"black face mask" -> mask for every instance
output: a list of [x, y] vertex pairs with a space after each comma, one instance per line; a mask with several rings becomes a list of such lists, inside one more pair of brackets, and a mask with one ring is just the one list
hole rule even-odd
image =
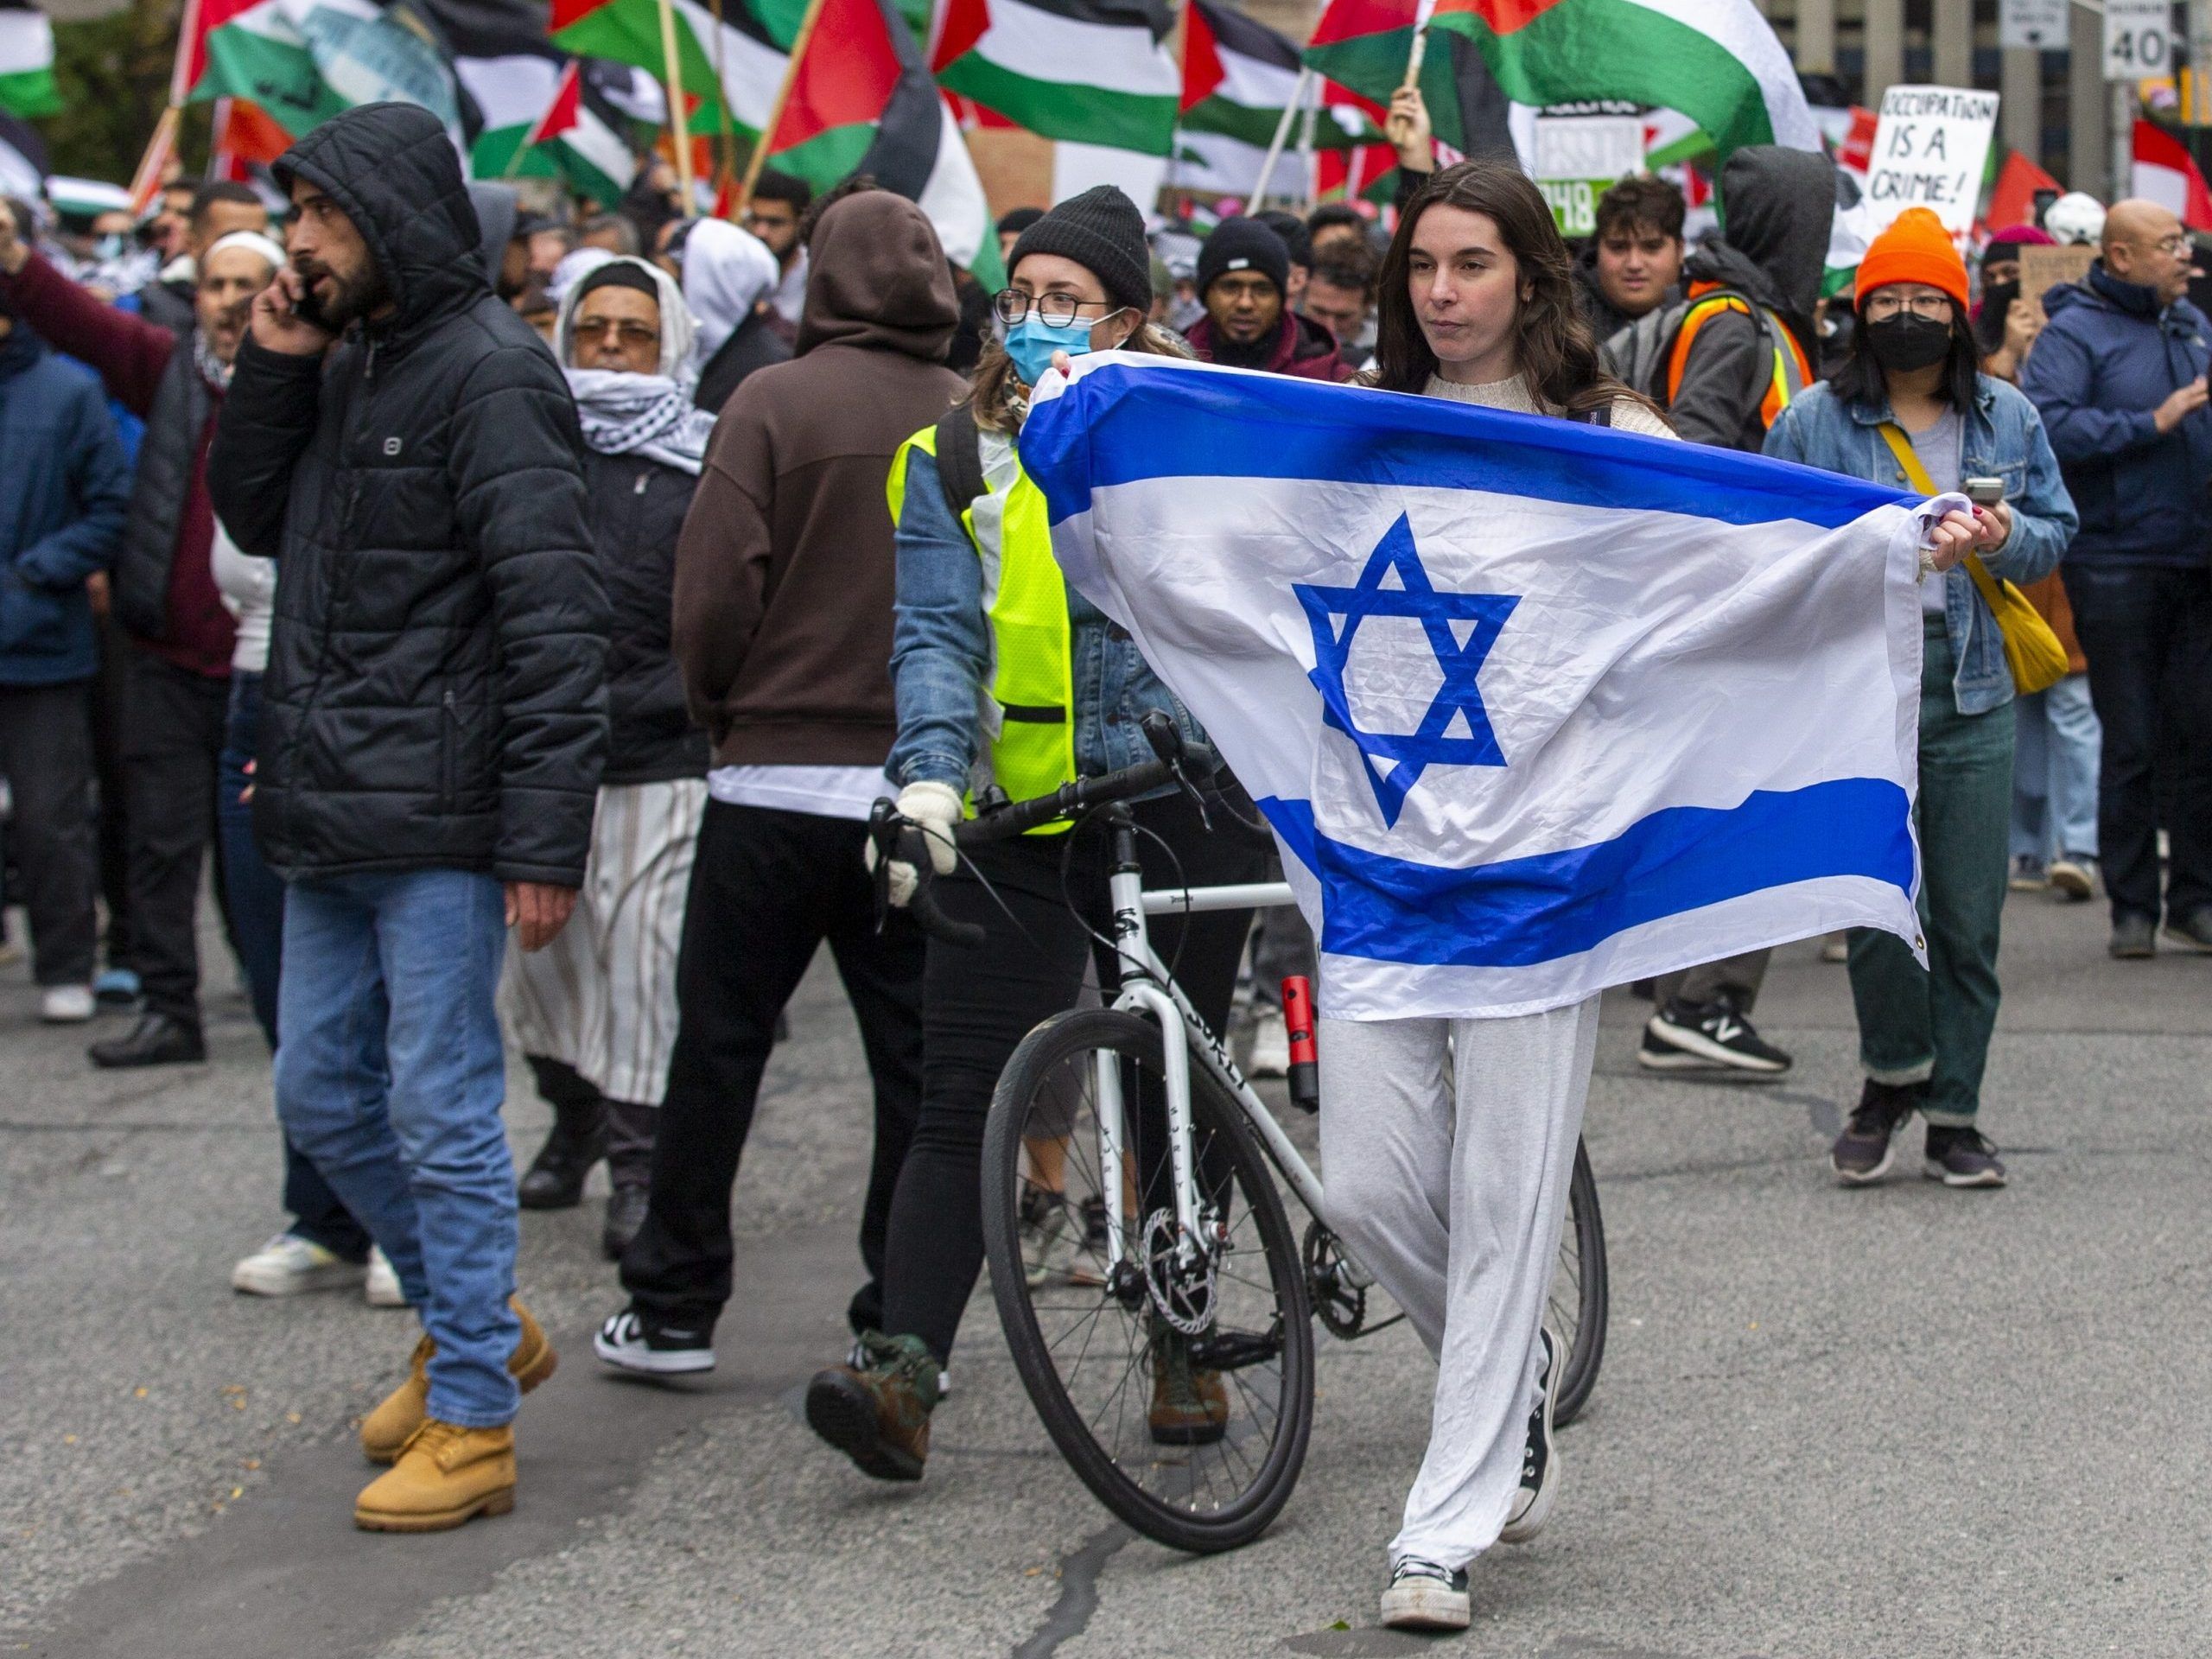
[[1869, 347], [1878, 364], [1886, 370], [1910, 371], [1925, 368], [1943, 360], [1950, 350], [1951, 329], [1948, 322], [1927, 319], [1910, 312], [1901, 312], [1889, 318], [1861, 325]]
[[2004, 343], [2006, 321], [2012, 301], [2020, 296], [2020, 283], [2013, 282], [1986, 285], [1977, 332], [1978, 341], [1986, 353], [1998, 350]]

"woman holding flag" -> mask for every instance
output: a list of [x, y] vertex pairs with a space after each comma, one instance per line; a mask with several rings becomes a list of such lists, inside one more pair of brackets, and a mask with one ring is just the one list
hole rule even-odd
[[1895, 1136], [1916, 1110], [1927, 1122], [1923, 1173], [1955, 1188], [2004, 1185], [2005, 1168], [1976, 1125], [1980, 1090], [2000, 994], [1995, 966], [2008, 874], [2016, 684], [1991, 598], [1999, 580], [2028, 584], [2054, 571], [2079, 524], [2035, 405], [2012, 385], [1979, 371], [1980, 349], [1968, 312], [1968, 275], [1948, 233], [1928, 208], [1909, 208], [1871, 245], [1857, 272], [1852, 355], [1831, 383], [1810, 388], [1783, 413], [1766, 438], [1765, 454], [1925, 493], [1963, 488], [1989, 505], [1976, 506], [1975, 565], [1922, 583], [1924, 634], [1918, 806], [1926, 971], [1900, 939], [1866, 928], [1853, 931], [1848, 963], [1866, 1077], [1861, 1101], [1832, 1147], [1831, 1167], [1846, 1185], [1877, 1182], [1893, 1166]]
[[[1541, 1325], [1594, 1054], [1599, 1007], [1595, 997], [1570, 1006], [1508, 1017], [1320, 1020], [1321, 1147], [1329, 1224], [1403, 1308], [1439, 1363], [1430, 1442], [1390, 1548], [1392, 1575], [1380, 1609], [1386, 1626], [1433, 1630], [1465, 1628], [1470, 1621], [1467, 1564], [1495, 1541], [1525, 1542], [1544, 1526], [1559, 1493], [1560, 1464], [1551, 1443], [1552, 1384], [1565, 1349]], [[1511, 163], [1473, 162], [1439, 170], [1409, 199], [1382, 270], [1376, 362], [1366, 380], [1379, 388], [1672, 438], [1654, 406], [1601, 370], [1595, 341], [1576, 311], [1571, 259], [1539, 188]], [[1976, 533], [1962, 515], [1949, 516], [1936, 531], [1942, 563]]]

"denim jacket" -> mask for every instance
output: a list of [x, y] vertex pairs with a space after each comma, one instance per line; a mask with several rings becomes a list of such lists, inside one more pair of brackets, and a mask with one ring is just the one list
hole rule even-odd
[[[1984, 374], [1967, 419], [1961, 448], [1962, 476], [2001, 477], [2014, 525], [2005, 545], [1982, 560], [1992, 575], [2024, 586], [2051, 573], [2079, 527], [2077, 515], [2035, 406], [2012, 385]], [[1892, 417], [1890, 409], [1844, 402], [1825, 384], [1804, 391], [1783, 413], [1765, 438], [1764, 454], [1909, 491], [1913, 488], [1878, 429]], [[2013, 701], [2015, 690], [1999, 628], [1963, 567], [1945, 575], [1945, 626], [1956, 668], [1953, 685], [1956, 707], [1961, 715], [1984, 714]]]
[[[990, 649], [980, 556], [945, 501], [935, 459], [918, 448], [910, 454], [903, 511], [897, 528], [895, 623], [891, 664], [899, 729], [885, 770], [899, 787], [926, 779], [968, 789], [971, 767], [988, 745], [983, 726]], [[1173, 715], [1187, 742], [1205, 744], [1205, 732], [1147, 665], [1128, 635], [1071, 586], [1066, 589], [1071, 619], [1075, 761], [1079, 774], [1091, 777], [1154, 759], [1138, 722], [1145, 713], [1157, 708]]]

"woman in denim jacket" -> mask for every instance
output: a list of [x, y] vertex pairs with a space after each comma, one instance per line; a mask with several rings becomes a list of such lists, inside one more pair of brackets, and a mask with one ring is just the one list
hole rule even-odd
[[[1838, 1179], [1853, 1185], [1878, 1181], [1893, 1166], [1895, 1135], [1916, 1109], [1928, 1122], [1924, 1173], [1953, 1186], [2001, 1186], [2005, 1168], [1976, 1125], [1980, 1086], [1999, 999], [1996, 965], [2006, 879], [2016, 693], [1996, 621], [1966, 569], [1923, 579], [1923, 646], [1917, 818], [1923, 862], [1920, 907], [1929, 968], [1923, 973], [1901, 940], [1868, 929], [1852, 934], [1849, 968], [1867, 1079], [1861, 1101], [1831, 1150]], [[1857, 274], [1858, 325], [1849, 359], [1830, 384], [1811, 388], [1790, 404], [1767, 436], [1765, 454], [1924, 493], [1913, 472], [1925, 473], [1938, 490], [1960, 489], [1967, 478], [2000, 478], [2005, 502], [1976, 512], [1979, 556], [1992, 576], [2025, 585], [2055, 569], [2078, 524], [2036, 408], [2012, 385], [1979, 372], [1965, 266], [1932, 213], [1913, 208], [1873, 243]], [[1894, 451], [1885, 429], [1907, 444], [1916, 466]]]
[[[899, 810], [928, 832], [937, 901], [947, 916], [984, 931], [980, 947], [930, 940], [924, 976], [924, 1097], [891, 1205], [883, 1265], [883, 1331], [865, 1332], [850, 1362], [817, 1374], [806, 1396], [809, 1423], [868, 1475], [919, 1479], [950, 1349], [982, 1266], [982, 1141], [999, 1072], [1033, 1026], [1077, 1004], [1090, 966], [1109, 1001], [1120, 977], [1104, 906], [1110, 850], [1102, 825], [1024, 835], [954, 855], [948, 837], [969, 794], [994, 785], [1016, 799], [1154, 759], [1140, 721], [1154, 709], [1170, 715], [1189, 743], [1205, 734], [1119, 627], [1058, 575], [1041, 500], [1014, 448], [1032, 386], [1059, 353], [1110, 349], [1185, 355], [1179, 341], [1148, 326], [1149, 257], [1138, 208], [1116, 188], [1104, 185], [1061, 204], [1024, 231], [1009, 259], [1009, 286], [995, 302], [1007, 339], [987, 347], [969, 402], [908, 443], [892, 469], [898, 603], [891, 664], [899, 729], [885, 768], [899, 789]], [[1237, 884], [1264, 879], [1265, 845], [1213, 813], [1211, 834], [1196, 807], [1172, 789], [1135, 804], [1147, 886]], [[1106, 1233], [1103, 1204], [1072, 1206], [1061, 1193], [1062, 1144], [1029, 1141], [1030, 1186], [1023, 1205], [1025, 1245], [1040, 1274], [1095, 1274]], [[1181, 1338], [1163, 1325], [1154, 1333], [1145, 1367], [1151, 1439], [1167, 1446], [1215, 1443], [1228, 1431], [1229, 1391], [1220, 1373], [1192, 1367]], [[1153, 923], [1153, 944], [1212, 1029], [1224, 1030], [1251, 912], [1237, 909]], [[963, 443], [983, 489], [956, 506], [944, 480], [958, 474]], [[917, 872], [894, 860], [889, 872], [892, 903], [909, 901]]]

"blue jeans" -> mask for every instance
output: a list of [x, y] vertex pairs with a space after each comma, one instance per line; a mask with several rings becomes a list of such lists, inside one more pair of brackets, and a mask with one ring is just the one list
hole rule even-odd
[[2094, 859], [2098, 855], [2098, 774], [2102, 733], [2085, 675], [2074, 674], [2040, 693], [2020, 696], [2015, 702], [2017, 728], [2011, 851], [2044, 865], [2061, 856]]
[[1923, 970], [1903, 940], [1875, 929], [1852, 931], [1848, 971], [1860, 1034], [1862, 1068], [1878, 1084], [1928, 1084], [1922, 1115], [1930, 1125], [1963, 1126], [1974, 1123], [2000, 996], [1997, 969], [2001, 916], [2007, 890], [2006, 836], [2012, 798], [2014, 719], [2005, 705], [1975, 715], [1957, 712], [1952, 655], [1941, 619], [1930, 618], [1925, 638], [1919, 737], [1916, 820], [1923, 863], [1918, 908], [1930, 967]]
[[513, 1419], [519, 1394], [505, 1364], [519, 1338], [520, 1324], [510, 1307], [518, 1241], [515, 1178], [501, 1119], [505, 1067], [494, 1000], [505, 943], [503, 887], [491, 876], [446, 868], [295, 880], [287, 895], [276, 1097], [286, 1131], [384, 1250], [437, 1350], [429, 1363], [429, 1415], [461, 1427], [497, 1427]]
[[[264, 861], [251, 826], [251, 803], [240, 798], [252, 779], [245, 769], [255, 754], [261, 675], [236, 670], [232, 675], [225, 743], [219, 760], [217, 806], [218, 837], [234, 944], [246, 977], [255, 1014], [272, 1050], [276, 1046], [285, 893], [283, 884]], [[294, 1218], [286, 1230], [352, 1262], [366, 1258], [370, 1236], [287, 1135], [284, 1139], [283, 1205]]]

